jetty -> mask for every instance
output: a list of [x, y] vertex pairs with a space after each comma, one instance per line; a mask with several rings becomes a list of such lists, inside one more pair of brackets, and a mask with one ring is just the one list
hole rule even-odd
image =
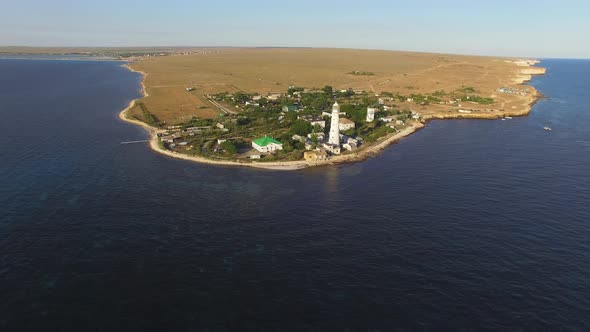
[[134, 141], [126, 141], [119, 143], [123, 145], [129, 144], [144, 143], [147, 143], [151, 141], [149, 140], [138, 140]]

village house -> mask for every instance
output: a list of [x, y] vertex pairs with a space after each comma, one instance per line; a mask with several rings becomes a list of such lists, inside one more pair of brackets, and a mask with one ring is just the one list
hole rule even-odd
[[346, 144], [351, 144], [360, 145], [359, 140], [351, 137], [343, 136], [342, 138], [342, 142], [344, 142]]
[[282, 97], [282, 94], [280, 93], [272, 93], [267, 96], [267, 98], [268, 100], [275, 101]]
[[340, 118], [339, 121], [339, 129], [340, 131], [344, 131], [355, 128], [355, 123], [349, 119], [345, 118]]
[[311, 120], [310, 123], [313, 126], [318, 126], [322, 128], [322, 129], [325, 128], [325, 121], [322, 119], [313, 119], [315, 120]]
[[307, 161], [314, 161], [327, 160], [328, 158], [328, 154], [325, 150], [317, 149], [316, 150], [304, 152], [304, 159]]
[[388, 123], [394, 121], [395, 119], [395, 117], [393, 116], [386, 116], [388, 117], [384, 117], [379, 120], [383, 120], [381, 121]]
[[352, 151], [356, 150], [358, 148], [357, 144], [353, 143], [346, 143], [342, 145], [342, 148], [346, 149], [344, 150]]
[[341, 147], [338, 145], [333, 145], [328, 143], [324, 143], [323, 145], [324, 149], [325, 149], [334, 155], [338, 155], [341, 154]]
[[311, 133], [306, 136], [310, 139], [311, 139], [315, 136], [317, 140], [321, 142], [322, 141], [325, 139], [325, 134], [322, 132], [318, 132], [320, 133]]
[[172, 136], [164, 136], [160, 137], [160, 140], [165, 143], [173, 143], [174, 141], [174, 137]]
[[252, 147], [258, 151], [264, 153], [272, 152], [283, 149], [283, 144], [273, 138], [269, 137], [261, 137], [263, 138], [259, 138], [252, 141]]
[[313, 126], [320, 126], [321, 128], [325, 128], [325, 122], [323, 119], [319, 118], [309, 115], [305, 115], [303, 116], [298, 116], [298, 119], [300, 119], [310, 123]]

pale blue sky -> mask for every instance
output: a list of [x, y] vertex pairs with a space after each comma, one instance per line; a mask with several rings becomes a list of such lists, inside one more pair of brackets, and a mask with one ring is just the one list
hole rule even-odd
[[312, 1], [308, 0], [288, 1], [170, 0], [166, 1], [136, 0], [69, 1], [65, 0], [3, 0], [0, 9], [0, 45], [37, 46], [265, 46], [361, 48], [513, 56], [590, 58], [590, 0], [510, 0], [485, 1], [449, 0], [390, 1], [370, 0]]

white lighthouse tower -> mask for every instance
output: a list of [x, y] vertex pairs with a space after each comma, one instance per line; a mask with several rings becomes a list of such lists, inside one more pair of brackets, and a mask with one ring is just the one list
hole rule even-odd
[[376, 110], [377, 109], [369, 107], [368, 109], [367, 107], [367, 113], [366, 122], [370, 122], [374, 121]]
[[328, 143], [332, 145], [335, 145], [340, 146], [340, 141], [339, 120], [340, 108], [339, 104], [335, 101], [332, 108], [331, 123], [329, 135], [329, 139]]

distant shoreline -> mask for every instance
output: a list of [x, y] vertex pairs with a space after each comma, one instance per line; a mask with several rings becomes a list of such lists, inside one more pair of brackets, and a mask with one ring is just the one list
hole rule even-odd
[[71, 57], [63, 55], [38, 54], [26, 55], [4, 55], [0, 54], [0, 60], [19, 60], [42, 61], [46, 60], [51, 61], [89, 61], [112, 62], [131, 62], [128, 60], [107, 57], [95, 56], [71, 56]]
[[[291, 170], [298, 170], [311, 167], [335, 165], [363, 161], [378, 154], [391, 145], [425, 127], [428, 122], [432, 120], [455, 119], [485, 119], [492, 120], [507, 117], [518, 117], [528, 115], [536, 102], [544, 96], [534, 88], [527, 106], [521, 110], [507, 111], [490, 114], [484, 114], [478, 113], [472, 114], [429, 115], [424, 117], [422, 122], [416, 121], [410, 126], [396, 133], [384, 137], [378, 142], [360, 149], [350, 154], [333, 156], [327, 160], [309, 162], [304, 160], [277, 162], [246, 162], [213, 160], [208, 158], [188, 155], [161, 148], [158, 143], [157, 129], [141, 121], [128, 117], [128, 112], [135, 107], [138, 100], [149, 96], [144, 82], [148, 74], [142, 71], [133, 69], [128, 63], [121, 66], [141, 75], [141, 85], [142, 97], [132, 100], [125, 109], [120, 112], [118, 117], [123, 121], [143, 127], [150, 135], [149, 147], [155, 152], [172, 158], [219, 166], [232, 166], [284, 171]], [[515, 77], [515, 83], [521, 85], [531, 80], [533, 75], [542, 75], [546, 72], [544, 68], [532, 67], [540, 61], [534, 60], [518, 65], [532, 68], [530, 73]]]

